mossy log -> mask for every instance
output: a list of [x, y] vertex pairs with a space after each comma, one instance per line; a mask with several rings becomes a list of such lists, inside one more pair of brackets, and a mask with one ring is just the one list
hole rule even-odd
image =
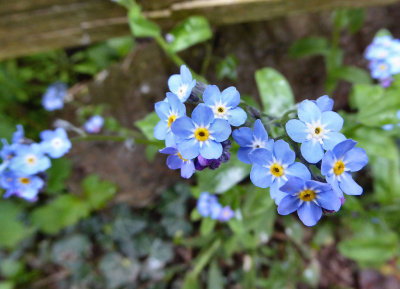
[[[126, 10], [109, 0], [15, 0], [15, 1], [0, 1], [0, 59], [15, 57], [52, 49], [85, 45], [129, 34], [126, 17]], [[147, 17], [157, 22], [162, 26], [167, 28], [190, 15], [203, 15], [209, 19], [212, 24], [217, 25], [245, 22], [269, 19], [293, 14], [333, 9], [343, 7], [364, 7], [376, 5], [382, 5], [400, 2], [399, 0], [261, 0], [140, 0], [141, 4]]]

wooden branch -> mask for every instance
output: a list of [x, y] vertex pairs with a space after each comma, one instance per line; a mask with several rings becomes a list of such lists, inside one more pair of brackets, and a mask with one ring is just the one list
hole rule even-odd
[[[14, 0], [14, 1], [0, 1], [0, 60], [52, 49], [86, 45], [116, 37], [130, 34], [126, 19], [126, 10], [109, 0]], [[388, 4], [400, 2], [399, 0], [262, 0], [140, 0], [146, 16], [159, 23], [162, 27], [167, 28], [191, 15], [203, 15], [209, 19], [212, 24], [219, 25], [269, 19], [294, 14], [327, 10], [343, 7], [363, 7]]]

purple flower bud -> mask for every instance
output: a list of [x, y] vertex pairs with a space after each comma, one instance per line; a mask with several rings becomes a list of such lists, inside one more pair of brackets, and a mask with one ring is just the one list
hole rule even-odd
[[393, 78], [391, 77], [386, 78], [380, 79], [380, 80], [382, 87], [387, 88], [390, 86], [393, 81]]

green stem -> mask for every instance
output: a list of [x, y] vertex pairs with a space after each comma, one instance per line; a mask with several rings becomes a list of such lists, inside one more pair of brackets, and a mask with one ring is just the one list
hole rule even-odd
[[197, 276], [201, 273], [204, 268], [209, 262], [212, 257], [215, 253], [220, 247], [221, 243], [221, 241], [222, 240], [218, 239], [213, 242], [213, 244], [204, 252], [205, 253], [200, 256], [198, 261], [195, 266], [195, 267], [191, 273], [189, 273], [194, 275], [192, 276]]
[[86, 135], [84, 136], [79, 136], [74, 138], [70, 138], [72, 143], [76, 143], [84, 141], [106, 141], [123, 142], [130, 138], [134, 138], [135, 143], [144, 144], [150, 145], [155, 143], [144, 138], [136, 138], [133, 136], [122, 136], [102, 135]]

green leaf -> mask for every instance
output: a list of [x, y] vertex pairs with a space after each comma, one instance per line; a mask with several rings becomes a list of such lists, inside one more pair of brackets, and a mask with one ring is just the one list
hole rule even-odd
[[397, 157], [390, 159], [379, 157], [374, 157], [370, 159], [370, 165], [372, 169], [373, 176], [374, 192], [374, 197], [381, 203], [389, 205], [393, 204], [393, 200], [399, 199], [400, 195], [400, 190], [397, 188], [400, 188], [400, 156], [397, 150]]
[[49, 178], [47, 186], [46, 192], [53, 194], [61, 192], [65, 189], [65, 182], [69, 177], [71, 173], [72, 166], [71, 161], [65, 158], [59, 158], [61, 159], [56, 159], [52, 160], [52, 165], [50, 169], [48, 171]]
[[288, 82], [285, 77], [273, 68], [264, 68], [255, 72], [255, 76], [263, 107], [265, 113], [274, 116], [281, 116], [294, 105], [294, 97], [292, 91]]
[[87, 204], [83, 201], [77, 197], [73, 195], [61, 195], [49, 203], [45, 205], [34, 210], [32, 214], [32, 221], [33, 225], [37, 227], [42, 231], [49, 234], [54, 234], [58, 232], [62, 229], [66, 227], [74, 224], [83, 218], [89, 216], [89, 208]]
[[173, 37], [173, 41], [169, 45], [170, 49], [175, 52], [178, 52], [186, 49], [196, 44], [206, 41], [212, 37], [212, 32], [208, 21], [205, 17], [201, 16], [191, 16], [186, 20], [175, 27], [170, 33]]
[[399, 241], [395, 233], [388, 233], [383, 234], [377, 234], [372, 236], [364, 237], [359, 237], [340, 242], [338, 247], [341, 254], [348, 258], [353, 259], [361, 263], [372, 264], [382, 264], [388, 260], [396, 256], [399, 248], [398, 244]]
[[362, 26], [364, 22], [365, 16], [365, 11], [362, 9], [341, 9], [334, 12], [334, 25], [338, 28], [343, 28], [347, 27], [352, 34], [356, 33]]
[[13, 282], [5, 281], [1, 281], [0, 284], [0, 289], [12, 289], [16, 288], [13, 286], [15, 286]]
[[238, 59], [232, 54], [230, 54], [217, 64], [217, 75], [218, 79], [222, 79], [226, 78], [232, 80], [236, 80], [237, 78], [237, 71]]
[[93, 209], [99, 209], [105, 206], [107, 201], [111, 199], [115, 194], [118, 188], [114, 184], [108, 181], [101, 181], [98, 175], [90, 175], [84, 179], [82, 186], [83, 188], [83, 193], [89, 206]]
[[154, 133], [154, 128], [156, 125], [160, 120], [156, 113], [154, 112], [153, 112], [149, 114], [144, 118], [140, 120], [135, 122], [135, 124], [142, 132], [146, 137], [149, 140], [155, 140]]
[[380, 29], [375, 35], [375, 37], [389, 36], [393, 36], [392, 35], [390, 31], [386, 29]]
[[290, 48], [289, 52], [290, 56], [296, 58], [300, 58], [308, 56], [319, 55], [327, 55], [329, 52], [329, 43], [327, 39], [323, 37], [307, 37], [299, 40], [294, 43]]
[[208, 274], [208, 283], [207, 288], [210, 289], [222, 289], [224, 288], [223, 283], [223, 276], [220, 269], [219, 268], [217, 261], [213, 261], [210, 266]]
[[216, 220], [214, 220], [210, 218], [203, 218], [201, 222], [200, 231], [201, 235], [205, 236], [208, 235], [212, 232], [216, 225]]
[[132, 32], [135, 37], [156, 37], [161, 35], [161, 31], [157, 24], [143, 17], [138, 7], [134, 7], [128, 11], [128, 18], [130, 27]]
[[199, 289], [201, 288], [198, 280], [197, 279], [199, 278], [192, 273], [189, 273], [185, 276], [183, 284], [181, 288], [182, 289]]
[[0, 247], [12, 248], [15, 246], [27, 236], [31, 233], [31, 230], [24, 226], [18, 219], [19, 216], [22, 212], [21, 208], [9, 201], [2, 200], [0, 203], [0, 217], [2, 221], [3, 219], [2, 226], [0, 233]]
[[368, 84], [372, 83], [371, 77], [370, 77], [369, 73], [364, 70], [354, 66], [342, 66], [335, 70], [334, 73], [335, 78], [337, 78], [345, 80], [351, 83], [358, 84]]

